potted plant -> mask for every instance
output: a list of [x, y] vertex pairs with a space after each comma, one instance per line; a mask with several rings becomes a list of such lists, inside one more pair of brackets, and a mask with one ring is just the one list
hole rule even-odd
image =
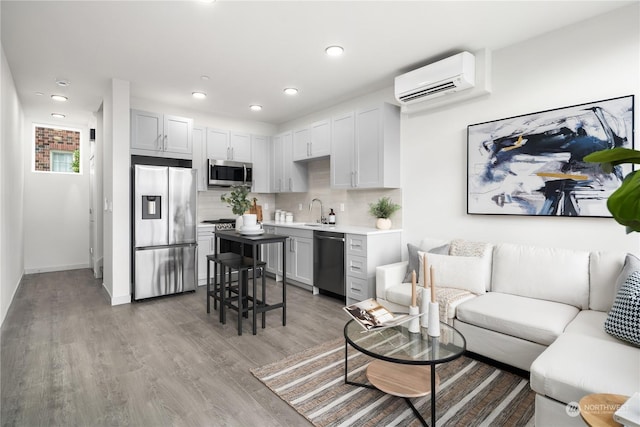
[[221, 194], [220, 200], [232, 208], [233, 213], [238, 216], [236, 220], [236, 230], [242, 227], [242, 216], [251, 206], [251, 202], [248, 198], [249, 191], [249, 187], [245, 186], [231, 186], [232, 191], [228, 197], [226, 193]]
[[373, 216], [377, 218], [376, 224], [376, 228], [386, 230], [391, 228], [391, 223], [390, 216], [398, 210], [400, 209], [400, 205], [393, 203], [389, 197], [382, 197], [375, 203], [369, 203], [369, 213]]

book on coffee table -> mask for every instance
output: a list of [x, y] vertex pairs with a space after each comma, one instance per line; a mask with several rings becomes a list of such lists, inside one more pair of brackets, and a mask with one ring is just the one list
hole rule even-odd
[[342, 308], [366, 330], [379, 329], [395, 326], [403, 323], [420, 315], [399, 314], [395, 314], [391, 312], [385, 307], [380, 304], [376, 299], [371, 298]]

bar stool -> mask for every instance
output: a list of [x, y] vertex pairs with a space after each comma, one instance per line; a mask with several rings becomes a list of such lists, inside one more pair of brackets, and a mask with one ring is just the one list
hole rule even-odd
[[[220, 288], [215, 284], [212, 292], [208, 285], [207, 296], [214, 298], [214, 309], [216, 306], [216, 302], [220, 300], [220, 322], [226, 324], [226, 308], [230, 308], [238, 312], [238, 335], [242, 335], [242, 317], [247, 316], [250, 310], [254, 310], [253, 319], [253, 334], [257, 334], [256, 325], [256, 317], [255, 308], [264, 303], [256, 297], [256, 280], [253, 281], [253, 289], [252, 296], [248, 295], [248, 273], [254, 266], [254, 258], [244, 257], [236, 254], [225, 253], [221, 254], [207, 256], [208, 262], [212, 261], [222, 267]], [[256, 261], [254, 275], [257, 274], [258, 268], [262, 270], [262, 287], [263, 301], [265, 296], [265, 287], [266, 283], [264, 271], [266, 263], [262, 261]], [[238, 272], [238, 286], [232, 286], [232, 275], [234, 270]], [[265, 316], [263, 312], [262, 321], [262, 328], [265, 328]]]
[[[239, 261], [242, 257], [238, 254], [230, 252], [226, 252], [214, 255], [209, 255], [206, 257], [207, 261], [207, 313], [210, 313], [210, 298], [213, 299], [213, 303], [214, 309], [217, 309], [217, 304], [221, 299], [220, 291], [221, 287], [217, 277], [217, 268], [219, 264], [222, 267], [221, 263], [225, 261], [227, 262], [232, 261]], [[213, 291], [212, 289], [211, 282], [212, 278], [210, 272], [210, 268], [212, 261], [214, 264]], [[222, 270], [221, 278], [224, 278], [225, 269]], [[220, 320], [222, 323], [222, 309], [220, 315]], [[229, 278], [229, 283], [231, 283], [231, 278]]]

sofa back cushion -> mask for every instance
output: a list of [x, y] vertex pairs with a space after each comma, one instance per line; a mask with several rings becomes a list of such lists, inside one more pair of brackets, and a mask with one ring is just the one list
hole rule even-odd
[[[594, 310], [608, 312], [611, 308], [618, 289], [616, 289], [616, 283], [622, 284], [619, 278], [625, 262], [626, 253], [597, 251], [599, 252], [591, 252], [589, 269], [590, 273], [590, 290], [589, 309]], [[629, 255], [629, 271], [622, 280], [623, 282], [631, 271], [640, 270], [640, 262], [633, 255]]]
[[564, 303], [583, 309], [587, 309], [589, 302], [589, 252], [563, 249], [535, 247], [511, 244], [500, 244], [495, 246], [493, 256], [493, 267], [491, 287], [492, 291]]

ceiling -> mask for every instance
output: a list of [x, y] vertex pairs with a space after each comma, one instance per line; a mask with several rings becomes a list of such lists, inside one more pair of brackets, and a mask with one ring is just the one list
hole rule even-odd
[[[239, 119], [279, 124], [372, 91], [392, 86], [394, 76], [463, 50], [498, 49], [637, 1], [308, 1], [78, 1], [2, 1], [0, 5], [2, 43], [25, 114], [34, 119], [52, 121], [51, 112], [67, 114], [59, 123], [90, 124], [112, 77], [129, 81], [131, 96], [190, 110]], [[346, 49], [341, 57], [327, 57], [324, 48], [335, 43]], [[300, 88], [297, 96], [284, 96], [283, 89], [292, 86]], [[53, 93], [68, 96], [68, 102], [58, 103], [49, 98]], [[192, 91], [205, 91], [208, 96], [203, 100], [193, 99]], [[261, 104], [264, 110], [258, 112], [249, 111], [249, 104]], [[71, 84], [66, 87], [57, 87], [56, 79], [67, 79]]]

